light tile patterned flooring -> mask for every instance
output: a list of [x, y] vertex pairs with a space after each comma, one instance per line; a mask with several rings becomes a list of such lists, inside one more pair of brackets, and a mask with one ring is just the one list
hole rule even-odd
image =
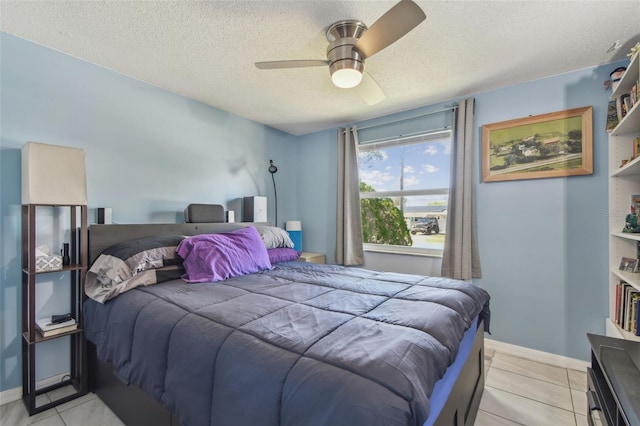
[[[506, 426], [515, 425], [540, 426], [587, 425], [586, 410], [586, 372], [556, 367], [516, 357], [486, 348], [485, 357], [486, 383], [475, 426]], [[35, 425], [42, 426], [111, 426], [122, 425], [118, 418], [93, 393], [31, 417], [27, 415], [22, 400], [0, 406], [0, 425], [7, 426]], [[57, 399], [61, 396], [52, 393], [40, 397]]]
[[581, 371], [557, 367], [505, 354], [485, 347], [485, 387], [475, 425], [480, 426], [522, 425], [533, 426], [588, 426], [586, 391], [587, 386], [586, 371]]

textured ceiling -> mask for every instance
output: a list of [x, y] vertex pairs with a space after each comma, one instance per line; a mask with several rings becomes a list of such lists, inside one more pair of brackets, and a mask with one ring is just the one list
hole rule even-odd
[[[278, 70], [257, 70], [253, 62], [290, 59], [325, 59], [327, 43], [324, 32], [332, 23], [344, 19], [358, 19], [370, 25], [397, 1], [20, 1], [0, 0], [0, 30], [147, 82], [151, 84], [293, 134], [299, 135], [535, 79], [622, 59], [640, 37], [640, 1], [415, 1], [427, 14], [427, 20], [396, 43], [367, 60], [367, 70], [384, 90], [387, 99], [374, 106], [367, 106], [353, 90], [333, 87], [326, 67]], [[617, 40], [623, 47], [611, 53], [605, 52]]]

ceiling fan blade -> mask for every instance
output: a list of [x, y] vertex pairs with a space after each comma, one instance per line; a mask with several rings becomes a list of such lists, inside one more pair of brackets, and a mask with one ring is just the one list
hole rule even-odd
[[390, 9], [375, 22], [370, 27], [359, 39], [354, 46], [366, 59], [392, 44], [408, 33], [424, 20], [426, 19], [426, 15], [418, 5], [410, 0], [402, 0]]
[[285, 60], [281, 61], [256, 62], [255, 66], [260, 69], [277, 69], [296, 68], [309, 67], [322, 66], [326, 66], [330, 63], [326, 60]]
[[385, 95], [380, 87], [373, 77], [369, 74], [365, 72], [362, 80], [360, 84], [355, 88], [359, 96], [369, 105], [374, 105], [380, 102], [385, 99]]

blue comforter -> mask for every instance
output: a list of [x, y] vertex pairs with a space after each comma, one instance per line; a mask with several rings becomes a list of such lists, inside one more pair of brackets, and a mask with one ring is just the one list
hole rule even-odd
[[146, 391], [177, 416], [184, 425], [421, 425], [429, 415], [429, 399], [433, 386], [456, 356], [458, 346], [464, 332], [478, 315], [489, 324], [489, 295], [482, 289], [470, 283], [448, 279], [379, 272], [329, 265], [290, 262], [276, 265], [273, 270], [229, 279], [218, 283], [192, 284], [176, 281], [131, 290], [104, 304], [88, 299], [84, 307], [85, 335], [96, 346], [98, 357], [113, 364], [121, 377]]

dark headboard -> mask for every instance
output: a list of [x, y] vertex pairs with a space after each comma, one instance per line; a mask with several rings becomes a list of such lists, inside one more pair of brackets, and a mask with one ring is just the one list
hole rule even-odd
[[254, 223], [242, 222], [240, 223], [197, 223], [175, 224], [110, 224], [90, 225], [89, 230], [89, 265], [91, 265], [104, 249], [109, 247], [114, 244], [138, 238], [148, 237], [158, 235], [184, 235], [189, 236], [198, 234], [227, 232], [247, 226], [254, 225], [269, 226], [271, 223]]

